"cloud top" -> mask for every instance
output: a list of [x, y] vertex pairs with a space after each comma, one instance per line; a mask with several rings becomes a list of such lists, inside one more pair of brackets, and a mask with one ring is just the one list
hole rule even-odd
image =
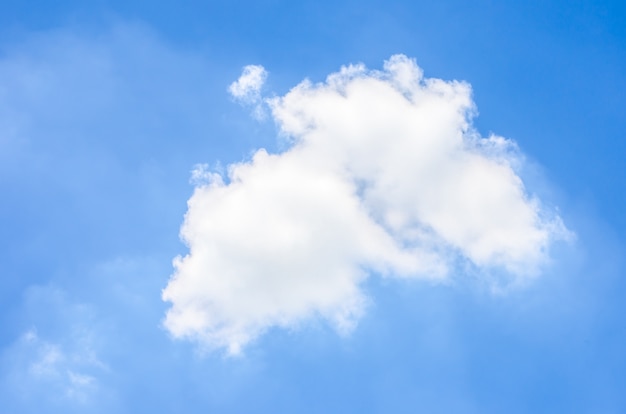
[[[427, 78], [413, 60], [398, 54], [387, 61], [382, 71], [370, 71], [362, 65], [347, 65], [321, 83], [302, 82], [285, 95], [267, 100], [276, 124], [293, 145], [281, 154], [269, 154], [261, 148], [249, 161], [228, 165], [227, 174], [202, 172], [204, 178], [189, 201], [181, 236], [191, 251], [185, 256], [174, 259], [175, 272], [163, 293], [163, 299], [172, 303], [163, 323], [174, 336], [191, 338], [210, 348], [223, 348], [238, 354], [244, 346], [271, 327], [293, 327], [316, 315], [327, 319], [341, 331], [349, 331], [363, 313], [366, 300], [359, 286], [370, 275], [440, 279], [448, 278], [455, 269], [471, 268], [483, 275], [504, 274], [515, 284], [536, 276], [548, 258], [548, 248], [554, 240], [565, 238], [568, 233], [558, 216], [528, 192], [516, 170], [522, 159], [514, 142], [498, 136], [481, 137], [470, 123], [475, 110], [468, 83]], [[246, 102], [260, 102], [260, 88], [267, 73], [260, 66], [247, 66], [241, 78], [229, 87], [232, 95]]]

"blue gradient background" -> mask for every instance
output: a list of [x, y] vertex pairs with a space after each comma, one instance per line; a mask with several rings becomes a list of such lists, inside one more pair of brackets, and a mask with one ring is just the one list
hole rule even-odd
[[[5, 413], [210, 413], [626, 413], [626, 285], [624, 263], [626, 188], [626, 3], [602, 1], [457, 2], [291, 1], [219, 2], [59, 1], [3, 2], [0, 6], [0, 264], [0, 403]], [[226, 90], [245, 64], [262, 64], [271, 72], [267, 87], [280, 95], [306, 77], [318, 82], [345, 63], [362, 62], [375, 69], [394, 52], [414, 57], [427, 76], [471, 82], [479, 114], [474, 125], [485, 135], [491, 132], [516, 140], [531, 164], [527, 177], [530, 188], [559, 206], [565, 222], [578, 235], [575, 243], [555, 249], [553, 265], [530, 288], [494, 296], [470, 276], [452, 285], [373, 279], [364, 287], [372, 301], [366, 314], [350, 337], [341, 337], [319, 320], [294, 331], [271, 330], [238, 358], [226, 358], [219, 353], [200, 354], [193, 344], [172, 340], [160, 324], [167, 306], [159, 297], [171, 272], [171, 258], [186, 251], [177, 236], [191, 191], [189, 176], [194, 163], [238, 162], [257, 147], [279, 148], [272, 122], [258, 123], [229, 99]], [[33, 368], [48, 345], [57, 347], [64, 355], [52, 372], [36, 375]], [[69, 393], [68, 371], [89, 375], [96, 381], [76, 394]], [[36, 332], [37, 340], [27, 340], [27, 332]]]

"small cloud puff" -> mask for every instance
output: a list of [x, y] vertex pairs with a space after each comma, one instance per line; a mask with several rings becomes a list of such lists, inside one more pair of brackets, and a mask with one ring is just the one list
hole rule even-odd
[[[385, 63], [383, 71], [370, 71], [363, 65], [346, 66], [317, 85], [305, 80], [285, 95], [267, 101], [281, 133], [291, 137], [292, 147], [279, 154], [270, 154], [261, 148], [250, 161], [228, 165], [226, 177], [203, 166], [194, 169], [195, 188], [180, 234], [190, 250], [188, 255], [174, 259], [175, 272], [163, 293], [163, 299], [172, 303], [163, 324], [176, 337], [190, 338], [209, 348], [224, 348], [234, 355], [270, 327], [293, 327], [317, 315], [329, 320], [341, 332], [349, 332], [363, 313], [367, 301], [359, 286], [369, 275], [446, 280], [460, 265], [474, 269], [485, 278], [505, 274], [513, 285], [536, 277], [548, 258], [549, 247], [555, 240], [567, 238], [568, 233], [557, 214], [528, 192], [517, 170], [523, 159], [514, 142], [498, 136], [482, 138], [470, 123], [475, 111], [468, 83], [427, 78], [413, 60], [398, 54]], [[230, 86], [231, 94], [245, 103], [258, 104], [265, 71], [261, 66], [247, 66], [241, 78]]]
[[228, 90], [232, 97], [242, 104], [253, 107], [253, 116], [258, 119], [262, 119], [265, 115], [262, 104], [261, 90], [267, 78], [268, 73], [263, 66], [257, 65], [248, 65], [243, 68], [242, 74], [238, 80], [234, 82], [229, 86]]

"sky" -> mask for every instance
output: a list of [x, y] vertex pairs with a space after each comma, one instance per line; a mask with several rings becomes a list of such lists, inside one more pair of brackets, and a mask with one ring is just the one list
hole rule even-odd
[[491, 2], [349, 1], [117, 2], [58, 1], [4, 2], [0, 5], [0, 230], [0, 401], [6, 413], [529, 413], [621, 413], [626, 411], [626, 262], [626, 165], [626, 117], [626, 5], [608, 1]]

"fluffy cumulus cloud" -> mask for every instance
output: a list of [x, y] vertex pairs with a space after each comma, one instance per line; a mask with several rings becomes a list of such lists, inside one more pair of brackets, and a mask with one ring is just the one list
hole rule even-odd
[[[548, 258], [549, 245], [568, 234], [559, 217], [527, 191], [518, 172], [522, 159], [514, 143], [500, 136], [481, 137], [470, 123], [475, 110], [468, 83], [426, 78], [414, 61], [400, 54], [389, 58], [382, 71], [372, 71], [359, 64], [344, 67], [321, 83], [302, 82], [285, 95], [264, 100], [281, 132], [290, 142], [289, 149], [275, 155], [261, 149], [248, 161], [229, 165], [226, 173], [196, 171], [196, 189], [190, 200], [181, 233], [190, 253], [174, 260], [175, 271], [162, 297], [172, 303], [163, 323], [175, 337], [188, 337], [210, 348], [224, 348], [235, 354], [270, 327], [293, 327], [312, 317], [324, 317], [341, 331], [349, 331], [362, 314], [366, 300], [359, 286], [368, 275], [445, 280], [458, 270], [475, 271], [484, 276], [507, 275], [509, 283], [520, 283], [537, 275]], [[230, 87], [233, 96], [257, 100], [265, 72], [263, 67], [247, 67], [242, 78]]]

